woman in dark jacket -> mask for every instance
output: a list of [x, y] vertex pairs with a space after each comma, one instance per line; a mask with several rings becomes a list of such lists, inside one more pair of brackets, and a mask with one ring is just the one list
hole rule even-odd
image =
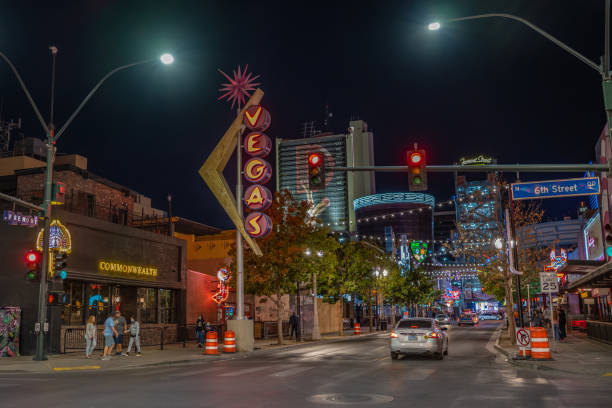
[[566, 314], [564, 310], [560, 308], [559, 313], [559, 326], [560, 340], [563, 340], [566, 336]]
[[202, 348], [204, 343], [205, 333], [205, 327], [206, 323], [202, 315], [200, 315], [197, 320], [195, 329], [196, 331], [196, 338], [198, 342], [198, 347]]

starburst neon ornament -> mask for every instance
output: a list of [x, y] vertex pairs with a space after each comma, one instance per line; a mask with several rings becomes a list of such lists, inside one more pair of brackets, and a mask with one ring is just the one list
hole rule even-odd
[[218, 70], [230, 83], [221, 83], [222, 87], [218, 90], [224, 93], [217, 99], [220, 100], [225, 98], [228, 102], [232, 102], [231, 108], [233, 109], [236, 102], [239, 110], [245, 102], [247, 97], [251, 97], [249, 91], [253, 91], [261, 84], [253, 82], [261, 75], [252, 76], [252, 72], [247, 74], [248, 63], [242, 71], [239, 65], [237, 71], [233, 69], [233, 79], [219, 68]]

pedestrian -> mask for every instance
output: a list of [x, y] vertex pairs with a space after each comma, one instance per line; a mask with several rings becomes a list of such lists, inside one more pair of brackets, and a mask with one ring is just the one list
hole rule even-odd
[[96, 346], [96, 331], [95, 316], [91, 315], [87, 321], [85, 334], [86, 346], [86, 351], [85, 349], [86, 357], [89, 359], [94, 350]]
[[[104, 336], [105, 340], [104, 349], [102, 360], [110, 360], [110, 356], [115, 345], [115, 337], [119, 335], [116, 329], [113, 316], [109, 316], [105, 321]], [[115, 316], [119, 317], [121, 312], [115, 311]]]
[[289, 338], [291, 339], [295, 332], [295, 337], [297, 341], [298, 329], [298, 322], [299, 324], [298, 318], [295, 312], [293, 312], [289, 319], [290, 329], [290, 334]]
[[565, 310], [561, 309], [559, 311], [559, 334], [560, 340], [564, 340], [566, 336], [566, 326], [567, 322]]
[[556, 308], [553, 312], [552, 330], [553, 330], [555, 340], [558, 341], [560, 340], [559, 321], [559, 314]]
[[129, 355], [131, 351], [133, 345], [135, 345], [136, 353], [136, 357], [142, 356], [141, 352], [140, 343], [140, 328], [139, 323], [134, 316], [131, 316], [130, 321], [130, 325], [128, 330], [130, 337], [127, 351], [126, 355], [130, 356]]
[[115, 313], [116, 318], [115, 319], [115, 327], [118, 334], [115, 338], [116, 353], [114, 354], [117, 356], [122, 356], [120, 355], [126, 356], [126, 354], [122, 353], [122, 349], [123, 335], [127, 332], [126, 327], [127, 323], [125, 317], [122, 316], [118, 309]]
[[196, 322], [196, 328], [195, 326], [196, 334], [196, 338], [198, 343], [198, 347], [201, 348], [203, 347], [205, 335], [206, 327], [206, 323], [203, 317], [204, 316], [200, 314]]

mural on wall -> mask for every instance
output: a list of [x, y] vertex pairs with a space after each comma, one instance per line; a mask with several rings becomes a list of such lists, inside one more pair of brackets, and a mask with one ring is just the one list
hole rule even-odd
[[6, 307], [0, 307], [0, 357], [10, 357], [19, 355], [19, 334], [20, 328], [21, 308], [8, 306]]

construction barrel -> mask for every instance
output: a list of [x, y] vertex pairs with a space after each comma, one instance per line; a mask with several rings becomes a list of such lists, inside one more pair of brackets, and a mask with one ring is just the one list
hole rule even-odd
[[205, 355], [206, 354], [214, 355], [218, 354], [218, 336], [216, 331], [208, 331], [206, 334]]
[[354, 335], [360, 335], [360, 325], [359, 323], [355, 323], [354, 326]]
[[236, 337], [234, 331], [230, 330], [224, 332], [224, 350], [222, 350], [226, 353], [232, 353], [236, 352]]
[[531, 339], [531, 358], [539, 360], [550, 360], [551, 356], [549, 342], [547, 335], [546, 329], [542, 327], [530, 327]]

